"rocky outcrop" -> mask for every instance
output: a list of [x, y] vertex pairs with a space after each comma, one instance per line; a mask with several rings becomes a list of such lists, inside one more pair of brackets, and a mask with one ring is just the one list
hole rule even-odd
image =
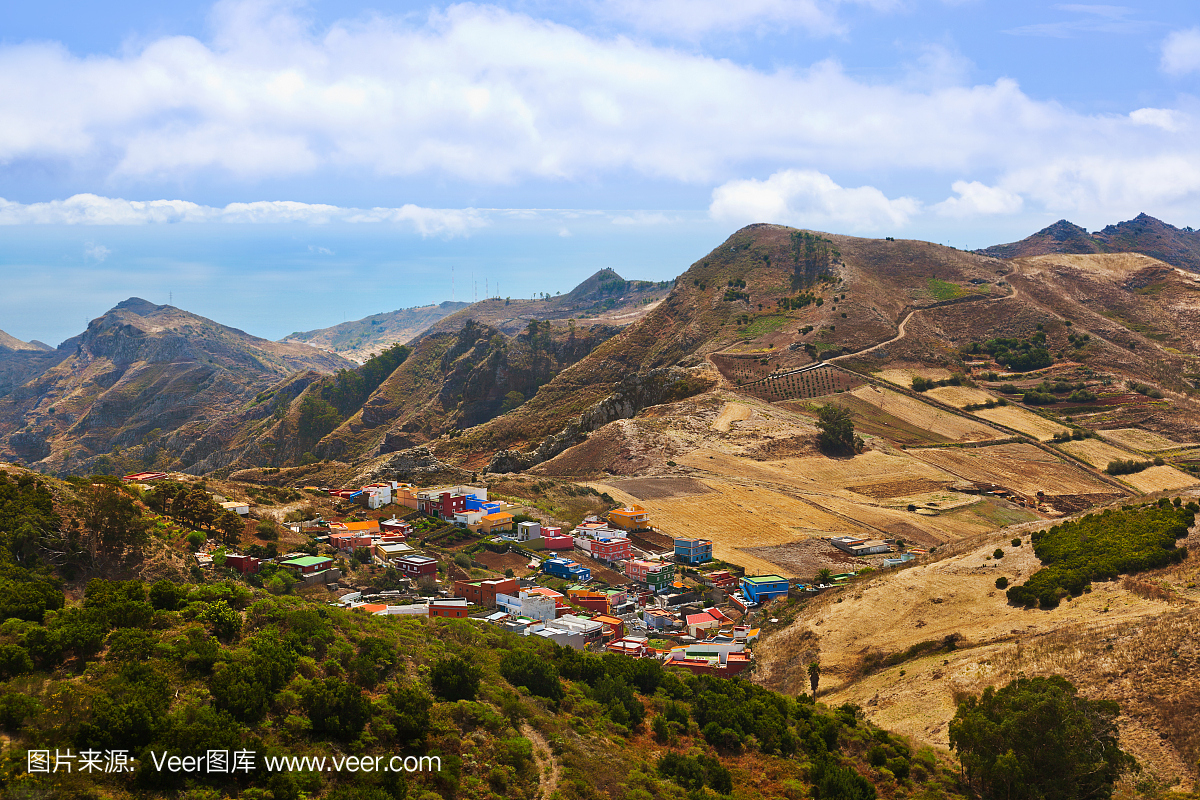
[[392, 454], [355, 475], [349, 485], [361, 485], [381, 480], [397, 480], [421, 484], [447, 478], [465, 480], [470, 477], [470, 473], [439, 460], [428, 447], [419, 446]]
[[532, 452], [504, 450], [495, 454], [489, 463], [487, 472], [506, 473], [523, 471], [552, 458], [582, 441], [587, 434], [615, 420], [631, 418], [645, 408], [682, 399], [707, 390], [713, 385], [711, 378], [698, 372], [677, 367], [667, 367], [629, 376], [622, 380], [613, 394], [589, 408], [557, 434], [545, 438]]

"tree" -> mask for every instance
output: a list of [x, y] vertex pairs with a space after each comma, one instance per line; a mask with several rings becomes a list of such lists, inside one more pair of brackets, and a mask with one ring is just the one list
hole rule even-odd
[[855, 436], [853, 424], [849, 411], [845, 408], [829, 403], [821, 408], [818, 415], [818, 426], [821, 431], [819, 438], [819, 448], [828, 455], [842, 455], [853, 454], [862, 447], [862, 439]]
[[563, 691], [558, 672], [554, 665], [534, 652], [523, 650], [511, 650], [500, 660], [500, 674], [513, 685], [523, 687], [533, 694], [556, 701], [563, 697]]
[[217, 525], [222, 535], [222, 540], [225, 544], [234, 545], [238, 544], [245, 529], [245, 524], [239, 515], [232, 511], [227, 510], [217, 519]]
[[820, 667], [818, 662], [814, 661], [809, 663], [807, 670], [811, 688], [815, 698], [820, 678]]
[[133, 501], [116, 488], [104, 485], [92, 486], [84, 507], [84, 525], [95, 537], [98, 550], [118, 555], [128, 548], [139, 549], [147, 540], [147, 525]]
[[1122, 773], [1136, 766], [1134, 759], [1120, 749], [1116, 721], [1120, 707], [1113, 701], [1093, 701], [1077, 696], [1076, 688], [1062, 676], [1017, 679], [997, 691], [993, 686], [986, 689], [981, 697], [968, 697], [960, 703], [949, 730], [950, 746], [957, 751], [968, 782], [987, 800], [1069, 800], [1112, 797], [1113, 785]]
[[466, 661], [457, 655], [435, 663], [430, 672], [430, 684], [435, 694], [447, 701], [474, 700], [478, 692], [482, 671], [479, 666]]

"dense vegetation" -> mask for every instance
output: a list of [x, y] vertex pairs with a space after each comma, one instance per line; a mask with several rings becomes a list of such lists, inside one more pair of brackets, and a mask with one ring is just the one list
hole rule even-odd
[[1112, 580], [1120, 574], [1139, 572], [1178, 562], [1187, 556], [1187, 549], [1175, 547], [1176, 540], [1186, 536], [1200, 507], [1194, 502], [1182, 508], [1178, 498], [1174, 506], [1165, 498], [1156, 503], [1108, 510], [1033, 533], [1034, 551], [1044, 566], [1023, 583], [1009, 588], [1006, 595], [1010, 603], [1023, 606], [1055, 607], [1064, 596], [1081, 594], [1093, 580]]
[[924, 392], [935, 388], [947, 386], [960, 386], [969, 385], [969, 381], [962, 375], [956, 373], [945, 379], [930, 379], [917, 375], [912, 377], [911, 388], [917, 392]]
[[793, 266], [793, 288], [803, 288], [809, 286], [821, 277], [827, 277], [831, 274], [833, 265], [840, 259], [841, 255], [832, 241], [819, 235], [801, 231], [794, 231], [791, 235]]
[[971, 696], [961, 702], [949, 730], [950, 745], [958, 751], [965, 777], [984, 800], [1087, 800], [1111, 798], [1116, 780], [1135, 765], [1133, 758], [1120, 750], [1116, 721], [1120, 708], [1112, 701], [1090, 701], [1078, 695], [1073, 684], [1058, 675], [1047, 678], [1021, 678], [998, 690], [989, 686], [979, 698]]
[[846, 408], [829, 403], [822, 406], [818, 413], [817, 425], [821, 432], [818, 438], [818, 444], [822, 452], [828, 455], [852, 455], [862, 450], [864, 442], [855, 432], [850, 412]]
[[960, 352], [964, 356], [985, 354], [992, 357], [998, 363], [1015, 372], [1026, 372], [1049, 367], [1053, 362], [1053, 358], [1046, 346], [1046, 336], [1045, 331], [1039, 330], [1029, 338], [999, 338], [989, 339], [982, 343], [974, 342], [962, 348]]
[[362, 366], [352, 370], [341, 370], [320, 383], [308, 392], [300, 403], [297, 429], [303, 448], [307, 449], [337, 427], [347, 417], [355, 412], [412, 352], [406, 345], [396, 344], [369, 358]]

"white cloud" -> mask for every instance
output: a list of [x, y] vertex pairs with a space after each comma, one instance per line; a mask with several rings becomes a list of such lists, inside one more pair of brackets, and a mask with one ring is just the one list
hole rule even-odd
[[869, 186], [846, 188], [837, 184], [827, 175], [811, 170], [785, 170], [774, 174], [764, 181], [751, 179], [730, 181], [714, 190], [709, 214], [716, 219], [736, 223], [766, 222], [784, 224], [807, 228], [843, 227], [856, 231], [901, 227], [920, 209], [920, 204], [912, 198], [889, 199], [880, 190]]
[[1177, 132], [1181, 127], [1181, 114], [1173, 109], [1150, 108], [1142, 108], [1129, 113], [1129, 118], [1134, 124], [1158, 127], [1169, 132]]
[[[1042, 193], [1043, 181], [1009, 183], [1010, 176], [1045, 168], [1058, 174], [1048, 198], [1084, 193], [1142, 152], [1188, 165], [1200, 164], [1200, 140], [1185, 110], [1143, 108], [1128, 114], [1081, 114], [1058, 102], [1032, 99], [1012, 79], [972, 86], [966, 81], [970, 64], [948, 47], [929, 47], [895, 84], [856, 77], [831, 60], [800, 68], [763, 69], [624, 37], [603, 37], [488, 5], [462, 4], [420, 15], [366, 17], [320, 29], [299, 16], [293, 3], [226, 2], [214, 12], [212, 41], [166, 36], [117, 56], [80, 57], [44, 43], [0, 46], [0, 165], [16, 163], [138, 186], [301, 178], [417, 178], [475, 186], [537, 181], [596, 181], [613, 176], [711, 186], [785, 165], [832, 174], [931, 174], [938, 185], [958, 176], [1023, 195], [1025, 183]], [[215, 211], [182, 201], [129, 202], [82, 195], [70, 200], [11, 209], [0, 203], [0, 220], [39, 214], [79, 222], [184, 221], [217, 216], [226, 221], [347, 220], [347, 210], [309, 204], [251, 203]], [[610, 0], [606, 14], [640, 14], [644, 25], [677, 24], [699, 33], [717, 26], [835, 25], [839, 0], [663, 1], [647, 4]], [[429, 235], [465, 233], [497, 214], [405, 208], [353, 210], [356, 221], [397, 221]], [[1060, 12], [1099, 25], [1137, 25], [1123, 6], [1064, 6]], [[1180, 73], [1197, 68], [1188, 52], [1197, 30], [1168, 37], [1162, 68]], [[1060, 169], [1066, 158], [1095, 174]], [[868, 0], [876, 8], [890, 8], [893, 0]]]
[[[333, 222], [362, 223], [391, 223], [408, 226], [423, 236], [460, 236], [490, 224], [487, 214], [475, 209], [430, 209], [408, 204], [398, 208], [359, 209], [291, 201], [260, 201], [248, 203], [233, 203], [217, 208], [180, 200], [133, 201], [80, 193], [64, 200], [26, 204], [0, 199], [0, 225], [58, 224], [73, 225], [128, 225], [178, 223], [214, 223], [271, 224], [292, 223], [325, 224]], [[314, 252], [332, 253], [324, 248], [318, 248]]]
[[932, 210], [944, 216], [957, 217], [970, 217], [984, 215], [1011, 214], [1019, 212], [1023, 205], [1023, 199], [1017, 194], [999, 187], [988, 186], [978, 181], [957, 181], [952, 184], [952, 190], [958, 195], [932, 206]]
[[647, 226], [668, 225], [679, 221], [679, 217], [669, 216], [665, 213], [661, 212], [636, 211], [632, 213], [616, 215], [611, 218], [611, 224], [625, 226]]
[[1179, 75], [1200, 71], [1200, 26], [1188, 29], [1172, 32], [1164, 40], [1160, 65], [1162, 70], [1168, 74]]
[[92, 242], [86, 242], [84, 250], [85, 260], [93, 260], [98, 263], [104, 261], [112, 253], [111, 249], [101, 244], [97, 244]]
[[308, 245], [308, 251], [315, 254], [330, 256], [335, 255], [334, 251], [328, 248], [322, 246]]
[[797, 27], [819, 35], [837, 34], [845, 30], [837, 15], [839, 6], [850, 4], [867, 5], [883, 11], [900, 6], [899, 0], [740, 0], [736, 3], [725, 0], [604, 0], [591, 5], [599, 15], [617, 19], [638, 29], [685, 39], [696, 39], [712, 33], [726, 33], [750, 28], [779, 30]]

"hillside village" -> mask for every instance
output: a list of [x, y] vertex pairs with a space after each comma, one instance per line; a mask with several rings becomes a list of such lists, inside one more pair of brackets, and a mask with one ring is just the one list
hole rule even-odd
[[[711, 540], [663, 538], [641, 505], [618, 506], [603, 516], [589, 516], [570, 531], [529, 518], [525, 506], [490, 498], [486, 486], [418, 487], [389, 480], [350, 490], [297, 486], [297, 491], [322, 492], [355, 508], [340, 519], [308, 519], [286, 525], [309, 543], [301, 550], [271, 556], [259, 545], [241, 551], [209, 541], [195, 553], [196, 566], [211, 575], [258, 576], [284, 570], [298, 586], [326, 589], [339, 606], [379, 616], [402, 615], [472, 620], [526, 636], [537, 636], [574, 649], [616, 653], [638, 658], [656, 658], [699, 674], [736, 675], [750, 665], [764, 606], [779, 598], [811, 595], [842, 585], [856, 573], [823, 574], [810, 581], [747, 573], [741, 566], [714, 561]], [[853, 555], [889, 553], [900, 544], [836, 537], [830, 544]], [[171, 479], [166, 473], [134, 473], [122, 479], [150, 492], [154, 481]], [[249, 516], [250, 504], [220, 499], [221, 509]], [[888, 566], [912, 559], [912, 552], [883, 563]], [[381, 573], [386, 590], [371, 585], [371, 579]]]

